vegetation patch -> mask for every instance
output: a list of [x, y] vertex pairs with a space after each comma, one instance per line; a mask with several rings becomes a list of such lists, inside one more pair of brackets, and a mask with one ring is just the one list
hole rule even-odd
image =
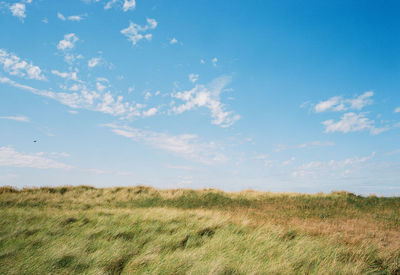
[[399, 274], [400, 266], [400, 198], [364, 197], [345, 192], [309, 195], [303, 194], [279, 194], [255, 192], [225, 193], [218, 190], [188, 190], [184, 189], [158, 190], [148, 187], [97, 189], [87, 186], [73, 187], [40, 188], [16, 190], [7, 186], [0, 189], [0, 274]]

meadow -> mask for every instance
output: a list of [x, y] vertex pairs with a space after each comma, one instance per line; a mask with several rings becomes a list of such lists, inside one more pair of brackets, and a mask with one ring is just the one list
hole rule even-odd
[[9, 187], [0, 187], [0, 274], [400, 274], [400, 197], [359, 196], [346, 192], [334, 192], [327, 194], [272, 193], [251, 191], [227, 192], [212, 189], [202, 190], [176, 189], [172, 190], [160, 190], [149, 187], [114, 188], [98, 189], [87, 186], [70, 187], [17, 189]]

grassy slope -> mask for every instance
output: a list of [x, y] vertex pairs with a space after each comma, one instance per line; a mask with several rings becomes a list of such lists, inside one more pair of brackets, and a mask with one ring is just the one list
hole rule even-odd
[[74, 187], [30, 189], [19, 191], [7, 188], [0, 188], [0, 274], [42, 274], [46, 273], [129, 274], [141, 273], [156, 274], [324, 274], [400, 274], [400, 198], [359, 197], [345, 192], [326, 195], [277, 194], [256, 192], [226, 193], [214, 190], [157, 190], [145, 187], [101, 189]]

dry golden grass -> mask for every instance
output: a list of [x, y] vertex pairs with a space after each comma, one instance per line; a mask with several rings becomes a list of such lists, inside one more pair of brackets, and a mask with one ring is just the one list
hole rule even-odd
[[40, 188], [18, 190], [8, 187], [0, 187], [0, 274], [73, 273], [102, 274], [136, 273], [155, 274], [356, 274], [366, 273], [387, 274], [400, 274], [400, 198], [361, 197], [347, 192], [337, 192], [311, 195], [291, 193], [282, 194], [259, 192], [249, 190], [231, 193], [213, 189], [195, 190], [184, 189], [162, 190], [146, 187], [96, 189], [88, 186], [78, 187]]

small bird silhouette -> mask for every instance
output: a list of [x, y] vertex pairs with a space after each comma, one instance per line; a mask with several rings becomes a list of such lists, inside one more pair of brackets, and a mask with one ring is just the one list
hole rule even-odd
[[32, 141], [35, 143], [38, 141], [36, 140]]

